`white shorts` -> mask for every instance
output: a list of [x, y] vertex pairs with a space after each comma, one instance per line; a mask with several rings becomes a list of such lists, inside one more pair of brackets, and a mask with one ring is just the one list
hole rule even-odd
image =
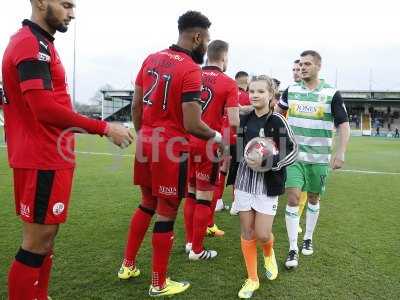
[[238, 211], [249, 211], [253, 209], [257, 212], [273, 216], [275, 216], [277, 211], [278, 203], [278, 196], [273, 196], [271, 197], [264, 194], [258, 195], [249, 193], [235, 189], [234, 193], [234, 197], [233, 208]]

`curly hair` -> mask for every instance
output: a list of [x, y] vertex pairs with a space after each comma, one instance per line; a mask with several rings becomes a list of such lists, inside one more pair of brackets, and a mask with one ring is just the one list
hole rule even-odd
[[211, 25], [211, 23], [207, 17], [201, 13], [197, 11], [187, 11], [187, 12], [179, 17], [178, 22], [178, 27], [179, 33], [181, 33], [187, 30], [198, 27], [204, 29], [208, 29]]

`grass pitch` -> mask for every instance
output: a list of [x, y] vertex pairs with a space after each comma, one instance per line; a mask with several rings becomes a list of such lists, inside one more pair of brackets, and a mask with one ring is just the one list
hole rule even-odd
[[[377, 138], [352, 137], [347, 157], [346, 170], [381, 171], [377, 174], [353, 172], [333, 172], [329, 178], [327, 192], [322, 199], [320, 219], [314, 238], [315, 254], [311, 257], [300, 256], [300, 265], [298, 269], [290, 272], [285, 270], [283, 265], [288, 246], [284, 220], [285, 197], [281, 198], [273, 229], [276, 237], [275, 251], [280, 269], [277, 280], [270, 282], [261, 275], [263, 270], [261, 252], [259, 258], [260, 289], [255, 293], [254, 299], [399, 299], [400, 293], [399, 253], [400, 195], [400, 141]], [[146, 299], [150, 280], [151, 247], [150, 234], [146, 236], [138, 258], [138, 266], [143, 274], [137, 279], [121, 282], [116, 276], [122, 258], [130, 217], [139, 202], [139, 190], [131, 185], [132, 148], [121, 152], [105, 140], [96, 137], [80, 136], [78, 140], [78, 151], [96, 152], [100, 154], [79, 154], [68, 223], [61, 227], [56, 243], [50, 295], [55, 299]], [[240, 250], [238, 217], [231, 217], [227, 211], [216, 214], [217, 224], [227, 232], [223, 238], [206, 238], [206, 247], [218, 250], [220, 254], [216, 260], [208, 262], [189, 262], [183, 250], [184, 240], [182, 217], [181, 212], [175, 226], [176, 237], [170, 264], [170, 274], [172, 278], [189, 280], [193, 285], [188, 291], [175, 299], [236, 299], [238, 291], [245, 278], [245, 269]], [[5, 148], [0, 149], [0, 299], [6, 299], [6, 285], [8, 268], [21, 242], [21, 224], [14, 214], [11, 173], [7, 165]], [[231, 190], [227, 189], [224, 198], [227, 204], [231, 202]], [[116, 154], [110, 156], [103, 153]]]

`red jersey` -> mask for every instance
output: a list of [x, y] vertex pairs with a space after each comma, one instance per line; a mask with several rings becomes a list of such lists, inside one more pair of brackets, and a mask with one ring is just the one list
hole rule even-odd
[[53, 43], [54, 37], [34, 23], [24, 19], [23, 26], [16, 34], [12, 36], [3, 56], [2, 71], [5, 96], [6, 101], [3, 105], [9, 162], [12, 168], [18, 168], [48, 170], [71, 168], [75, 166], [74, 143], [74, 137], [72, 132], [64, 133], [62, 129], [39, 122], [35, 117], [23, 93], [33, 90], [47, 90], [52, 92], [54, 101], [72, 111], [72, 106], [66, 80], [65, 71]]
[[235, 81], [222, 72], [218, 67], [212, 66], [207, 66], [203, 68], [202, 75], [203, 88], [202, 91], [201, 100], [203, 112], [202, 113], [202, 120], [211, 128], [220, 132], [222, 131], [223, 117], [227, 108], [234, 107], [238, 107], [238, 89]]
[[[202, 111], [202, 120], [211, 128], [222, 133], [226, 113], [226, 109], [232, 107], [238, 107], [238, 88], [236, 82], [221, 71], [221, 69], [215, 66], [205, 66], [202, 71], [202, 81], [203, 85], [201, 97]], [[200, 142], [201, 141], [193, 136], [194, 141]]]
[[[226, 114], [224, 117], [223, 125], [224, 131], [227, 130], [229, 130], [229, 141], [231, 145], [236, 144], [236, 132], [234, 131], [230, 128], [228, 118]], [[238, 101], [240, 106], [244, 106], [251, 105], [249, 94], [245, 91], [239, 88], [238, 91]]]
[[251, 105], [251, 103], [248, 92], [245, 91], [241, 89], [239, 89], [239, 104], [242, 106], [246, 106]]
[[182, 102], [187, 101], [191, 101], [195, 98], [200, 98], [201, 88], [201, 69], [193, 60], [189, 51], [174, 45], [167, 49], [150, 55], [144, 62], [137, 76], [135, 84], [143, 88], [143, 105], [142, 124], [144, 131], [148, 132], [160, 127], [164, 130], [159, 134], [167, 138], [174, 137], [186, 137], [187, 134], [183, 122]]

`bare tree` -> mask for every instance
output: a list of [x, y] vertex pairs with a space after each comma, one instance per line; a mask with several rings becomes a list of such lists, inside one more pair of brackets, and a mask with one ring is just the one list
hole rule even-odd
[[102, 91], [106, 91], [113, 90], [113, 87], [109, 84], [107, 83], [99, 88], [94, 95], [94, 96], [89, 99], [89, 101], [92, 105], [96, 105], [101, 106], [102, 101], [103, 97], [101, 90]]

